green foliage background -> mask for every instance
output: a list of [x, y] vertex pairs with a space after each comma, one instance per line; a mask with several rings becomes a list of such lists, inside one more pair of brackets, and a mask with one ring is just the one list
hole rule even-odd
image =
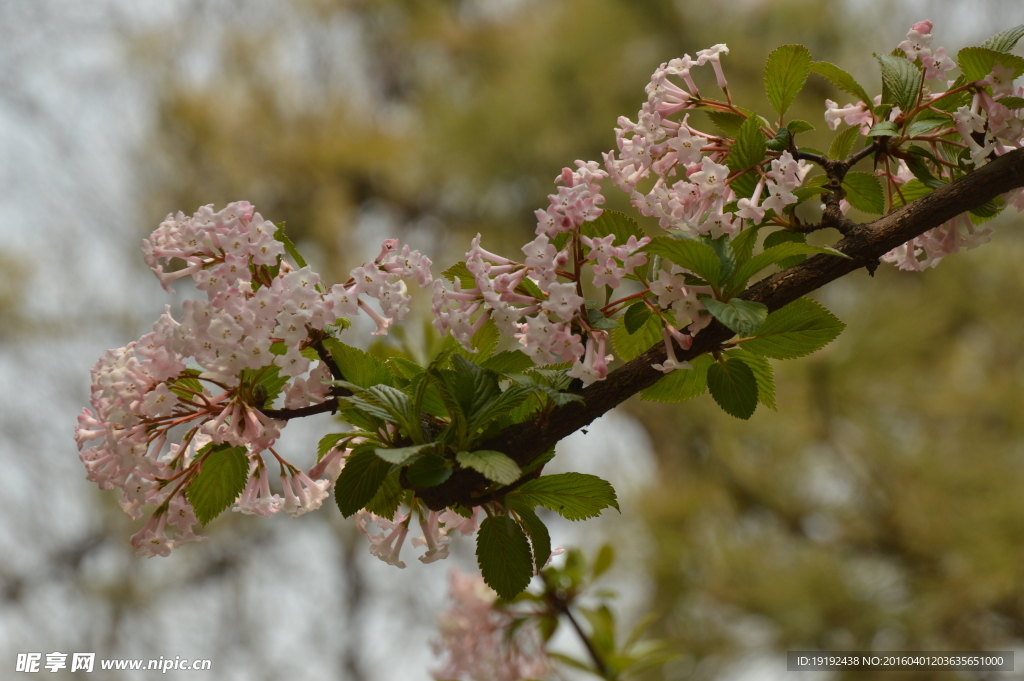
[[[848, 327], [838, 341], [810, 358], [775, 363], [778, 412], [760, 409], [748, 423], [725, 416], [708, 395], [679, 405], [632, 401], [625, 408], [649, 428], [661, 470], [644, 506], [652, 543], [650, 607], [660, 615], [656, 633], [674, 641], [686, 657], [649, 678], [709, 678], [746, 655], [807, 648], [953, 650], [1008, 648], [1024, 637], [1024, 496], [1024, 430], [1019, 395], [1024, 387], [1022, 243], [1010, 218], [1000, 219], [993, 245], [949, 259], [925, 274], [903, 274], [884, 265], [873, 280], [862, 271], [826, 288], [819, 297]], [[226, 5], [203, 7], [177, 28], [132, 37], [132, 52], [157, 92], [154, 125], [139, 162], [148, 187], [145, 224], [154, 225], [168, 211], [245, 198], [318, 255], [319, 271], [336, 279], [362, 260], [366, 237], [407, 236], [446, 264], [457, 260], [470, 236], [481, 231], [489, 248], [514, 252], [528, 238], [557, 171], [577, 158], [594, 159], [612, 146], [616, 116], [635, 116], [655, 65], [723, 41], [732, 49], [724, 64], [736, 102], [769, 112], [760, 76], [767, 54], [780, 43], [803, 43], [816, 58], [843, 65], [873, 92], [879, 83], [870, 51], [889, 52], [912, 22], [891, 5], [826, 3], [809, 0], [735, 3], [734, 9], [693, 1], [564, 0], [505, 4], [423, 0], [291, 0], [283, 25], [260, 15], [225, 19]], [[811, 144], [826, 149], [830, 139], [822, 118], [826, 96], [845, 104], [850, 99], [814, 75], [788, 116], [807, 120], [820, 129]], [[932, 5], [937, 45], [958, 49], [941, 3]], [[187, 55], [199, 49], [208, 63], [200, 76], [189, 69]], [[974, 37], [979, 40], [1005, 27], [995, 18]], [[624, 198], [609, 185], [610, 208], [627, 208]], [[885, 673], [853, 672], [848, 678], [888, 679]], [[872, 27], [902, 17], [882, 38]], [[899, 672], [899, 679], [954, 677]], [[356, 46], [345, 52], [331, 50], [346, 39]], [[698, 84], [712, 91], [710, 71]]]

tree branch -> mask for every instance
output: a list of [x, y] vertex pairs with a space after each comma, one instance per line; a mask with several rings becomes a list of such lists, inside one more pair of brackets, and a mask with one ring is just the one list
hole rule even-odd
[[[861, 267], [871, 266], [885, 253], [931, 229], [1008, 191], [1024, 186], [1024, 149], [1010, 152], [964, 177], [871, 223], [856, 226], [833, 247], [851, 257], [846, 259], [828, 255], [816, 255], [797, 266], [772, 275], [752, 286], [739, 297], [762, 303], [775, 310]], [[630, 397], [658, 381], [664, 374], [652, 368], [652, 364], [665, 362], [665, 346], [659, 344], [615, 370], [604, 380], [579, 391], [585, 402], [572, 402], [536, 419], [511, 426], [494, 438], [482, 444], [479, 448], [504, 452], [520, 465], [525, 465], [577, 430], [586, 426]], [[438, 487], [418, 489], [417, 494], [430, 509], [439, 510], [451, 505], [470, 502], [472, 493], [488, 482], [474, 470], [460, 470]], [[689, 360], [719, 347], [736, 334], [715, 321], [697, 335], [690, 350], [676, 352], [679, 360]]]

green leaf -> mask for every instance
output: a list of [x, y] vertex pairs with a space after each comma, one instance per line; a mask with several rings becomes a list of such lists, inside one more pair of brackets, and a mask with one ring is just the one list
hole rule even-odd
[[[726, 161], [726, 165], [733, 173], [744, 170], [760, 163], [765, 157], [767, 140], [761, 129], [760, 118], [754, 113], [748, 117], [736, 132], [733, 146]], [[758, 175], [754, 172], [749, 172], [733, 180], [730, 185], [736, 193], [739, 198], [750, 198], [756, 186]]]
[[334, 433], [323, 436], [318, 443], [317, 455], [317, 462], [329, 452], [334, 449], [337, 444], [344, 439], [352, 437], [352, 432], [343, 432], [341, 433]]
[[596, 237], [600, 238], [611, 234], [615, 235], [614, 245], [618, 246], [626, 244], [630, 236], [635, 236], [638, 240], [644, 237], [644, 232], [634, 219], [623, 213], [617, 211], [605, 209], [597, 220], [590, 222], [584, 222], [581, 228], [582, 234], [592, 238]]
[[805, 243], [787, 242], [766, 249], [741, 267], [736, 274], [734, 278], [733, 290], [742, 289], [750, 278], [765, 268], [778, 263], [794, 256], [822, 253], [842, 257], [849, 257], [831, 248], [814, 246]]
[[385, 362], [363, 351], [343, 343], [333, 338], [327, 338], [323, 342], [325, 348], [331, 355], [343, 375], [345, 380], [362, 388], [368, 388], [380, 384], [391, 385], [394, 378]]
[[922, 72], [902, 54], [900, 56], [886, 55], [876, 55], [881, 67], [883, 86], [883, 95], [882, 102], [887, 103], [895, 103], [904, 112], [909, 112], [916, 106], [922, 83]]
[[842, 160], [849, 156], [852, 151], [857, 138], [860, 132], [860, 126], [851, 126], [836, 135], [831, 144], [828, 153], [828, 157], [835, 160]]
[[814, 126], [807, 122], [802, 120], [791, 120], [786, 126], [787, 130], [793, 135], [814, 130]]
[[[777, 130], [775, 136], [771, 139], [767, 141], [767, 149], [774, 151], [783, 151], [789, 148], [791, 137], [790, 131], [787, 128], [783, 127]], [[722, 212], [730, 212], [729, 207], [735, 204], [730, 203]]]
[[708, 117], [716, 127], [718, 127], [727, 137], [734, 137], [745, 121], [744, 117], [736, 113], [720, 111], [705, 111]]
[[768, 307], [762, 303], [733, 298], [727, 302], [723, 302], [710, 297], [703, 300], [705, 306], [712, 315], [733, 331], [742, 336], [750, 336], [762, 325], [768, 315]]
[[800, 298], [771, 313], [766, 321], [755, 333], [756, 338], [743, 343], [743, 349], [749, 352], [776, 359], [788, 359], [806, 356], [825, 346], [840, 334], [846, 326], [820, 304], [808, 298]]
[[456, 457], [459, 464], [465, 468], [471, 468], [479, 472], [491, 481], [504, 485], [510, 485], [521, 477], [522, 472], [517, 464], [504, 453], [491, 450], [479, 450], [471, 452], [464, 451], [458, 453]]
[[530, 547], [523, 530], [508, 516], [489, 516], [482, 521], [478, 533], [476, 554], [484, 581], [504, 600], [511, 600], [526, 588], [533, 574], [533, 563]]
[[588, 316], [588, 324], [593, 328], [605, 330], [610, 330], [615, 328], [619, 325], [614, 321], [606, 317], [600, 310], [593, 307], [587, 308]]
[[642, 300], [635, 303], [628, 308], [623, 316], [623, 323], [628, 333], [632, 335], [643, 327], [652, 314], [647, 304]]
[[377, 456], [374, 451], [374, 445], [358, 446], [348, 457], [335, 486], [335, 500], [344, 517], [349, 517], [361, 509], [374, 498], [388, 474], [391, 465]]
[[1024, 24], [1021, 24], [997, 34], [982, 43], [980, 47], [1002, 52], [1008, 52], [1013, 49], [1017, 42], [1024, 34]]
[[726, 413], [741, 419], [749, 419], [755, 410], [758, 402], [758, 393], [756, 379], [750, 367], [737, 358], [725, 358], [724, 363], [716, 362], [709, 367], [707, 377], [709, 389], [713, 398]]
[[442, 276], [453, 282], [459, 281], [462, 287], [466, 289], [476, 288], [475, 280], [472, 274], [468, 269], [464, 261], [460, 261], [442, 272]]
[[769, 54], [764, 72], [765, 88], [769, 101], [780, 117], [784, 115], [804, 85], [809, 74], [812, 58], [808, 49], [802, 45], [785, 45], [777, 48]]
[[507, 389], [484, 404], [475, 407], [473, 412], [469, 419], [468, 429], [469, 435], [474, 435], [480, 429], [485, 427], [497, 418], [514, 410], [528, 397], [531, 389], [517, 383], [509, 385]]
[[474, 334], [471, 340], [471, 345], [477, 352], [472, 352], [456, 344], [452, 351], [454, 355], [459, 355], [477, 364], [482, 364], [493, 355], [500, 339], [500, 332], [492, 319], [488, 319]]
[[919, 116], [907, 127], [906, 134], [910, 137], [915, 137], [926, 134], [940, 127], [952, 125], [950, 119], [945, 117], [925, 118]]
[[489, 358], [481, 364], [482, 367], [493, 372], [504, 375], [519, 373], [533, 367], [534, 363], [532, 359], [524, 353], [518, 350], [504, 351]]
[[1010, 97], [1004, 97], [998, 100], [998, 103], [1011, 110], [1015, 110], [1024, 108], [1024, 98], [1020, 97], [1012, 96]]
[[277, 228], [274, 235], [274, 239], [278, 241], [284, 245], [286, 251], [300, 268], [307, 267], [307, 264], [290, 239], [285, 233], [285, 222], [281, 222], [276, 224]]
[[437, 443], [428, 443], [399, 448], [376, 448], [374, 451], [377, 456], [391, 464], [396, 465], [401, 465], [424, 450], [433, 447]]
[[185, 495], [192, 507], [198, 520], [205, 525], [231, 505], [244, 489], [248, 480], [249, 462], [245, 447], [239, 446], [233, 447], [226, 444], [207, 445], [208, 449], [199, 471], [186, 488]]
[[932, 189], [919, 180], [915, 179], [900, 186], [900, 192], [894, 195], [894, 201], [899, 202], [901, 206], [906, 204], [899, 200], [901, 194], [908, 204], [909, 203], [930, 193]]
[[179, 397], [185, 399], [192, 400], [196, 397], [191, 393], [203, 394], [203, 386], [196, 377], [200, 373], [193, 370], [185, 370], [181, 377], [169, 384], [169, 389]]
[[705, 354], [689, 361], [693, 369], [689, 370], [678, 369], [671, 372], [660, 379], [652, 386], [641, 392], [641, 399], [646, 401], [665, 402], [682, 402], [702, 395], [707, 389], [707, 369], [714, 361], [710, 355]]
[[888, 121], [883, 121], [872, 126], [867, 134], [868, 137], [894, 137], [899, 135], [899, 129], [895, 122]]
[[[766, 237], [763, 243], [763, 248], [766, 250], [772, 247], [785, 243], [806, 243], [806, 235], [799, 232], [794, 232], [784, 229], [773, 232]], [[780, 268], [784, 269], [795, 266], [801, 263], [806, 259], [806, 255], [795, 255], [781, 260], [776, 263]]]
[[839, 67], [827, 62], [812, 62], [810, 65], [810, 71], [824, 77], [835, 86], [844, 91], [856, 97], [866, 104], [870, 104], [872, 99], [858, 82], [847, 72]]
[[453, 471], [447, 460], [434, 454], [428, 454], [419, 458], [406, 469], [408, 482], [415, 487], [424, 488], [433, 487], [442, 483], [450, 477]]
[[596, 476], [572, 472], [546, 476], [529, 481], [507, 495], [510, 503], [523, 504], [530, 507], [539, 505], [554, 511], [570, 520], [580, 520], [597, 516], [605, 508], [609, 507], [619, 508], [614, 490], [609, 483]]
[[659, 255], [690, 271], [699, 276], [712, 285], [716, 286], [720, 283], [721, 269], [719, 259], [713, 248], [707, 244], [691, 239], [677, 239], [670, 237], [655, 237], [649, 245], [643, 250], [654, 255]]
[[611, 334], [616, 354], [626, 361], [633, 359], [641, 354], [657, 343], [662, 342], [662, 323], [660, 317], [651, 314], [635, 332], [630, 333], [624, 324], [613, 330]]
[[877, 177], [870, 173], [864, 172], [849, 172], [845, 177], [842, 185], [846, 192], [846, 198], [852, 207], [867, 213], [880, 214], [885, 213], [885, 200], [882, 187]]
[[592, 568], [592, 578], [597, 579], [609, 569], [614, 562], [615, 558], [615, 552], [614, 548], [611, 544], [605, 543], [600, 548], [594, 561]]
[[754, 226], [746, 229], [739, 234], [732, 237], [730, 241], [732, 249], [735, 255], [735, 260], [736, 264], [741, 266], [751, 259], [753, 250], [757, 240], [758, 227]]
[[968, 47], [960, 50], [957, 56], [957, 62], [967, 81], [972, 82], [981, 80], [988, 76], [996, 64], [1000, 64], [1004, 67], [1012, 69], [1014, 80], [1024, 74], [1024, 58], [1015, 55], [981, 47]]
[[399, 480], [400, 469], [389, 473], [373, 498], [366, 504], [365, 509], [370, 513], [389, 520], [393, 519], [406, 491], [402, 488]]
[[776, 410], [774, 373], [770, 361], [765, 357], [748, 352], [739, 347], [728, 352], [728, 356], [741, 360], [750, 368], [755, 378], [759, 402], [772, 410]]
[[519, 518], [522, 527], [529, 537], [532, 548], [535, 570], [540, 571], [551, 555], [551, 542], [550, 535], [546, 527], [532, 508], [525, 506], [518, 507], [510, 505], [515, 511]]

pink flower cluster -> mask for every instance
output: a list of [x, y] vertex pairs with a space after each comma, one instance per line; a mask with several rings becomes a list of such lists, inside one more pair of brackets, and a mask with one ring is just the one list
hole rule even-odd
[[[238, 512], [268, 516], [282, 509], [295, 517], [319, 507], [342, 468], [344, 452], [332, 452], [308, 475], [281, 458], [272, 448], [285, 422], [266, 416], [264, 378], [285, 378], [284, 408], [293, 409], [325, 401], [330, 391], [331, 372], [308, 345], [310, 336], [341, 317], [366, 312], [382, 332], [408, 312], [407, 278], [425, 286], [431, 282], [429, 259], [388, 239], [374, 262], [354, 269], [350, 281], [327, 289], [307, 266], [296, 270], [281, 258], [285, 246], [275, 238], [276, 228], [242, 201], [216, 212], [208, 205], [191, 217], [170, 215], [143, 245], [145, 257], [165, 288], [173, 281], [190, 275], [207, 298], [184, 301], [180, 321], [173, 318], [169, 306], [148, 334], [122, 348], [108, 351], [92, 370], [91, 407], [79, 416], [76, 438], [89, 479], [106, 489], [122, 489], [121, 507], [133, 518], [140, 518], [145, 503], [158, 507], [148, 523], [132, 540], [141, 555], [167, 554], [173, 547], [199, 539], [191, 529], [198, 521], [183, 493], [215, 446], [244, 446], [250, 465], [249, 481], [234, 505]], [[261, 455], [268, 450], [281, 463], [281, 495], [271, 493], [267, 469]], [[169, 271], [171, 259], [184, 260], [185, 268]], [[377, 299], [379, 314], [363, 298]], [[172, 431], [182, 434], [179, 442], [170, 442]]]
[[[468, 518], [449, 509], [442, 512], [420, 510], [418, 514], [422, 536], [412, 538], [413, 547], [426, 547], [427, 551], [418, 559], [423, 563], [428, 564], [448, 557], [450, 537], [459, 535], [468, 536], [476, 532], [480, 525], [477, 519], [480, 507], [475, 507]], [[371, 542], [370, 553], [384, 562], [399, 568], [405, 568], [406, 564], [400, 560], [400, 553], [409, 530], [412, 513], [406, 514], [397, 513], [393, 519], [383, 518], [364, 510], [357, 513], [357, 527]], [[375, 533], [370, 528], [371, 524], [375, 524], [380, 531]]]
[[547, 655], [535, 625], [526, 624], [510, 630], [516, 615], [512, 612], [496, 607], [497, 596], [478, 575], [466, 575], [453, 568], [450, 574], [450, 595], [454, 602], [450, 609], [437, 620], [441, 641], [434, 644], [435, 652], [448, 656], [443, 667], [433, 672], [435, 679], [471, 679], [475, 681], [515, 681], [546, 676], [551, 668]]

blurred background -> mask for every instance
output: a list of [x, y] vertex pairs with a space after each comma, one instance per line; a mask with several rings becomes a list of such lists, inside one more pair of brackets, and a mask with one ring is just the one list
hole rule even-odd
[[[1024, 20], [1014, 1], [734, 0], [324, 0], [252, 1], [6, 0], [0, 4], [0, 584], [0, 677], [12, 678], [17, 652], [96, 652], [98, 658], [211, 658], [216, 679], [425, 680], [437, 662], [429, 648], [451, 565], [473, 568], [472, 541], [465, 539], [449, 561], [399, 571], [370, 557], [366, 542], [331, 504], [300, 519], [223, 516], [209, 527], [209, 542], [182, 548], [167, 559], [135, 559], [127, 540], [139, 528], [118, 510], [115, 496], [87, 483], [71, 437], [75, 416], [88, 401], [88, 370], [100, 354], [144, 334], [168, 301], [142, 262], [138, 244], [169, 212], [246, 198], [271, 220], [282, 221], [315, 268], [332, 281], [374, 255], [383, 237], [400, 237], [445, 263], [456, 261], [478, 231], [492, 251], [519, 251], [561, 167], [610, 149], [617, 116], [636, 116], [651, 72], [660, 62], [725, 41], [732, 51], [724, 61], [734, 97], [741, 105], [768, 110], [759, 77], [767, 54], [779, 44], [804, 43], [816, 58], [843, 65], [874, 93], [880, 85], [870, 52], [890, 52], [916, 20], [933, 19], [935, 42], [954, 52]], [[858, 272], [819, 291], [819, 298], [849, 326], [836, 342], [805, 361], [775, 363], [779, 410], [741, 422], [723, 414], [707, 396], [678, 405], [632, 401], [561, 445], [558, 465], [608, 477], [624, 497], [623, 513], [582, 524], [554, 523], [555, 545], [614, 543], [621, 559], [606, 581], [622, 593], [623, 626], [649, 611], [658, 614], [653, 633], [670, 640], [683, 657], [644, 678], [755, 681], [785, 678], [785, 650], [1024, 650], [1024, 389], [1023, 240], [1009, 214], [999, 218], [993, 243], [920, 274]], [[823, 99], [849, 100], [813, 75], [792, 116], [816, 125], [808, 145], [827, 147]], [[330, 418], [289, 426], [285, 449], [307, 465]], [[804, 674], [819, 679], [885, 679], [885, 673]], [[972, 677], [898, 671], [902, 680]], [[609, 185], [610, 206], [628, 205]]]

